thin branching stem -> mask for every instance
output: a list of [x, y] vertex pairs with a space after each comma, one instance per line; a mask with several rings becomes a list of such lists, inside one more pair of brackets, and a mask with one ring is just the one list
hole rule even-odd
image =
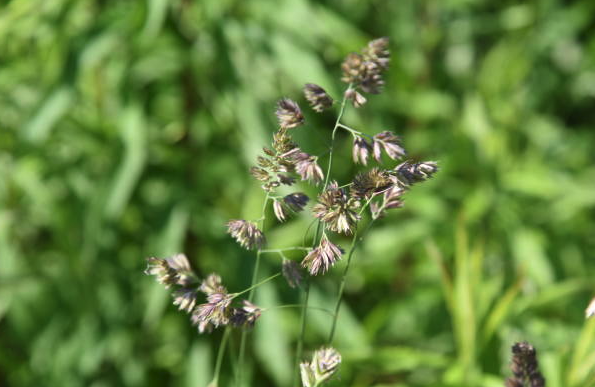
[[[238, 368], [236, 376], [236, 385], [241, 387], [243, 373], [245, 349], [246, 345], [247, 335], [247, 331], [242, 329], [240, 340], [239, 358], [238, 363]], [[259, 249], [256, 254], [256, 258], [253, 270], [251, 282], [249, 289], [248, 301], [252, 302], [254, 297], [255, 284], [257, 280], [261, 257], [261, 249]], [[260, 225], [260, 229], [264, 232], [264, 224], [266, 216], [266, 207], [268, 202], [270, 198], [268, 192], [267, 194], [262, 207], [261, 216], [259, 219]]]
[[[296, 349], [296, 355], [294, 371], [294, 377], [293, 386], [299, 386], [300, 368], [299, 369], [303, 351], [303, 346], [306, 329], [307, 315], [310, 290], [310, 278], [308, 277], [305, 282], [304, 298], [301, 316], [301, 322], [300, 333]], [[346, 92], [351, 89], [352, 84], [349, 84], [346, 91], [343, 96], [338, 115], [331, 136], [331, 145], [329, 151], [329, 160], [324, 183], [323, 190], [327, 187], [332, 169], [334, 143], [336, 133], [341, 124], [340, 121], [344, 113], [347, 100], [345, 96]], [[317, 243], [321, 228], [321, 223], [318, 221], [315, 235], [314, 236], [312, 248], [315, 248]]]
[[278, 249], [270, 249], [262, 250], [259, 252], [264, 253], [280, 253], [288, 251], [302, 250], [306, 251], [310, 251], [312, 249], [308, 247], [303, 247], [293, 246], [295, 247], [290, 247]]
[[281, 274], [282, 273], [277, 273], [255, 284], [244, 290], [239, 292], [232, 295], [233, 297], [234, 298], [247, 292], [253, 293], [254, 289], [280, 276]]
[[[263, 309], [263, 312], [268, 310], [272, 310], [290, 308], [304, 308], [304, 304], [285, 304], [287, 305], [282, 305]], [[332, 316], [333, 312], [331, 310], [324, 308], [318, 307], [308, 306], [308, 309], [313, 310], [321, 311], [326, 313]]]
[[217, 386], [218, 384], [223, 357], [227, 343], [228, 338], [230, 333], [230, 328], [226, 327], [224, 331], [222, 339], [220, 343], [217, 356], [213, 379], [210, 385]]
[[[350, 248], [348, 253], [348, 257], [347, 261], [341, 280], [338, 293], [337, 299], [335, 305], [332, 324], [328, 340], [328, 345], [332, 344], [334, 337], [337, 322], [341, 304], [347, 276], [349, 270], [353, 255], [359, 244], [374, 222], [373, 218], [368, 224], [365, 229], [363, 233], [359, 234], [357, 228], [355, 231], [352, 240]], [[371, 199], [366, 202], [366, 203], [362, 208], [360, 214], [369, 206]]]

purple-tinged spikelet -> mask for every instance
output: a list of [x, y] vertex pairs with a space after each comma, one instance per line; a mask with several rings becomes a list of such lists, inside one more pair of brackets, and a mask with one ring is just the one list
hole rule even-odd
[[395, 183], [403, 187], [408, 187], [414, 184], [431, 178], [438, 169], [437, 163], [432, 161], [428, 161], [424, 162], [418, 163], [403, 162], [394, 168], [393, 176], [395, 177]]
[[329, 96], [323, 88], [315, 84], [307, 83], [304, 87], [304, 95], [306, 99], [314, 110], [319, 113], [331, 107], [333, 103], [333, 99]]
[[329, 230], [348, 235], [352, 234], [358, 221], [360, 220], [360, 216], [356, 210], [360, 207], [360, 202], [355, 198], [350, 198], [344, 189], [338, 187], [337, 182], [331, 182], [328, 186], [326, 190], [321, 193], [318, 198], [318, 202], [313, 209], [314, 216], [320, 219], [326, 226]]
[[178, 306], [178, 309], [186, 312], [191, 313], [195, 306], [197, 301], [197, 291], [194, 289], [182, 288], [177, 290], [172, 293], [174, 300], [173, 304]]
[[335, 374], [341, 362], [341, 356], [338, 351], [331, 347], [318, 349], [314, 354], [311, 362], [302, 362], [300, 365], [300, 370], [303, 387], [315, 387], [325, 382]]
[[304, 117], [297, 103], [292, 100], [288, 98], [284, 98], [279, 100], [277, 104], [276, 114], [280, 127], [285, 129], [294, 128], [304, 123]]
[[391, 159], [396, 160], [400, 159], [406, 155], [405, 149], [401, 145], [400, 138], [393, 133], [389, 131], [384, 131], [377, 134], [373, 137], [373, 154], [375, 159], [379, 162], [381, 162], [381, 146], [387, 154]]
[[243, 300], [243, 306], [240, 308], [234, 308], [230, 320], [233, 326], [239, 327], [252, 328], [257, 320], [261, 315], [262, 309], [247, 300]]
[[232, 220], [227, 223], [228, 229], [228, 233], [243, 247], [249, 250], [255, 249], [259, 249], [265, 244], [265, 237], [261, 230], [257, 227], [255, 223], [244, 220]]
[[324, 179], [324, 175], [322, 169], [317, 163], [317, 158], [308, 154], [304, 152], [296, 152], [291, 156], [295, 163], [297, 173], [300, 175], [302, 180], [307, 180], [313, 182], [314, 184], [318, 184]]
[[284, 258], [282, 266], [282, 273], [288, 284], [291, 288], [295, 288], [301, 285], [302, 281], [302, 274], [299, 265], [295, 262]]
[[198, 281], [198, 278], [191, 268], [187, 257], [183, 254], [177, 254], [171, 257], [163, 259], [159, 258], [151, 257], [147, 259], [148, 265], [145, 271], [145, 274], [150, 275], [155, 275], [157, 281], [162, 284], [167, 288], [173, 285], [188, 286]]
[[521, 342], [513, 344], [512, 348], [512, 361], [510, 366], [513, 376], [506, 380], [506, 387], [521, 387], [525, 386], [532, 387], [545, 387], [546, 383], [544, 377], [540, 372], [535, 348], [527, 342]]
[[231, 310], [230, 305], [233, 298], [231, 295], [224, 293], [213, 293], [207, 296], [207, 302], [196, 307], [193, 312], [191, 319], [194, 325], [199, 325], [199, 331], [202, 323], [204, 326], [211, 325], [215, 328], [229, 323], [229, 318], [231, 314]]
[[311, 275], [323, 274], [339, 260], [344, 252], [340, 247], [330, 242], [326, 236], [323, 236], [319, 246], [306, 255], [301, 264], [301, 266], [307, 269]]
[[390, 174], [387, 172], [375, 167], [368, 171], [356, 175], [351, 186], [351, 195], [356, 198], [361, 200], [368, 199], [377, 194], [384, 192], [393, 185]]
[[356, 163], [360, 163], [364, 165], [367, 165], [368, 158], [370, 154], [371, 149], [372, 149], [370, 145], [363, 137], [359, 136], [354, 136], [354, 140], [353, 144], [352, 153], [353, 161]]

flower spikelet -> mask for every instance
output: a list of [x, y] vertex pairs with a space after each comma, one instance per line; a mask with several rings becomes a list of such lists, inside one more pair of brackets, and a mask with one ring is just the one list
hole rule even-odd
[[282, 266], [282, 273], [288, 284], [291, 288], [295, 288], [299, 286], [302, 282], [302, 274], [299, 265], [295, 262], [284, 258]]
[[292, 155], [292, 157], [296, 164], [296, 172], [300, 175], [302, 180], [307, 180], [312, 182], [318, 184], [324, 179], [324, 175], [322, 169], [317, 163], [317, 158], [308, 154], [304, 152], [297, 152]]
[[333, 99], [329, 96], [323, 88], [315, 84], [307, 83], [304, 87], [304, 95], [306, 99], [314, 110], [319, 113], [331, 107], [333, 103]]
[[287, 195], [283, 198], [283, 202], [294, 212], [298, 212], [302, 211], [309, 201], [309, 197], [303, 193], [299, 192], [295, 192]]
[[360, 218], [357, 210], [361, 203], [355, 198], [350, 198], [344, 189], [338, 187], [337, 182], [333, 182], [318, 196], [318, 203], [313, 207], [314, 216], [318, 218], [332, 231], [348, 235], [352, 234], [355, 227]]
[[279, 100], [277, 104], [276, 114], [280, 127], [285, 129], [294, 128], [304, 123], [304, 117], [297, 103], [292, 100], [288, 98], [284, 98]]
[[368, 158], [372, 149], [370, 145], [363, 137], [359, 136], [354, 136], [354, 139], [352, 151], [353, 161], [356, 163], [360, 163], [364, 165], [367, 165]]
[[300, 367], [303, 387], [312, 387], [317, 386], [326, 381], [335, 374], [341, 362], [341, 354], [333, 348], [330, 347], [326, 348], [322, 348], [316, 351], [311, 362], [301, 362]]
[[194, 289], [182, 288], [173, 292], [172, 297], [173, 295], [174, 301], [174, 305], [177, 305], [179, 310], [187, 311], [185, 312], [191, 313], [195, 306], [197, 301], [197, 291]]
[[535, 348], [526, 342], [521, 342], [519, 343], [515, 343], [512, 347], [512, 356], [511, 369], [514, 376], [507, 379], [506, 384], [507, 387], [521, 387], [525, 386], [536, 387], [545, 387], [545, 380], [540, 372]]
[[243, 247], [249, 250], [261, 248], [265, 242], [265, 237], [261, 230], [257, 227], [255, 223], [244, 220], [232, 220], [227, 223], [228, 229], [228, 233]]
[[373, 195], [385, 191], [390, 188], [393, 184], [391, 177], [387, 171], [380, 170], [379, 168], [372, 168], [371, 170], [358, 174], [354, 179], [351, 188], [351, 195], [356, 198], [361, 199], [370, 199]]
[[145, 271], [145, 274], [150, 275], [155, 275], [157, 281], [162, 284], [167, 288], [173, 285], [187, 286], [197, 281], [197, 277], [191, 268], [187, 257], [183, 254], [177, 254], [172, 257], [163, 259], [159, 258], [151, 257], [147, 259], [148, 265]]
[[432, 161], [425, 161], [427, 162], [416, 163], [404, 162], [395, 167], [393, 173], [394, 179], [396, 183], [403, 187], [408, 187], [414, 184], [431, 178], [438, 169], [437, 163]]
[[230, 305], [233, 298], [231, 295], [224, 293], [213, 293], [207, 296], [207, 303], [202, 304], [194, 309], [191, 320], [194, 325], [199, 325], [199, 331], [202, 324], [212, 325], [215, 328], [229, 323], [229, 318], [231, 314], [231, 310]]
[[254, 304], [247, 300], [243, 300], [243, 306], [240, 308], [235, 308], [230, 319], [232, 324], [237, 327], [241, 327], [252, 328], [257, 320], [261, 315], [262, 309]]
[[377, 39], [370, 41], [366, 47], [362, 51], [364, 60], [372, 62], [384, 70], [388, 68], [390, 60], [390, 53], [388, 49], [389, 39], [386, 37], [382, 37]]
[[227, 293], [226, 288], [222, 284], [221, 277], [217, 274], [211, 272], [202, 282], [199, 288], [199, 290], [207, 295], [207, 296], [211, 294], [218, 293]]
[[323, 236], [319, 246], [310, 252], [302, 261], [301, 265], [308, 270], [311, 275], [323, 274], [339, 260], [344, 252], [340, 247], [330, 242], [326, 236]]
[[[367, 46], [362, 50], [362, 54], [356, 53], [351, 53], [347, 56], [342, 65], [343, 76], [342, 80], [347, 83], [351, 84], [353, 89], [360, 89], [366, 93], [377, 94], [382, 91], [384, 84], [382, 77], [382, 73], [388, 68], [390, 54], [388, 50], [388, 38], [380, 38], [369, 42]], [[354, 92], [345, 96], [352, 100], [354, 106], [358, 107], [365, 103], [365, 99]]]
[[381, 162], [381, 148], [383, 148], [387, 154], [391, 159], [396, 160], [400, 159], [406, 155], [406, 151], [401, 145], [400, 138], [393, 133], [389, 131], [384, 131], [377, 134], [373, 138], [373, 154], [375, 159], [379, 162]]

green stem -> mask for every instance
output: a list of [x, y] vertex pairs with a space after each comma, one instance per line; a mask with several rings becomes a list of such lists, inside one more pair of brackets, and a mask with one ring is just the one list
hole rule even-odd
[[[347, 276], [352, 258], [355, 251], [363, 237], [367, 233], [374, 221], [375, 220], [371, 220], [362, 234], [362, 237], [358, 238], [358, 233], [357, 228], [354, 233], [352, 241], [348, 255], [347, 263], [344, 270], [339, 288], [337, 299], [335, 305], [332, 324], [328, 340], [328, 345], [332, 344], [335, 332], [343, 294], [345, 286]], [[370, 202], [369, 200], [362, 210], [367, 207]]]
[[214, 378], [210, 384], [212, 386], [217, 386], [218, 384], [221, 367], [224, 353], [227, 342], [230, 332], [230, 328], [226, 327], [224, 331], [223, 337], [220, 343], [217, 356], [214, 374]]
[[[241, 386], [242, 376], [243, 376], [244, 358], [246, 346], [247, 334], [247, 330], [242, 330], [240, 340], [240, 344], [238, 366], [238, 370], [236, 376], [236, 386]], [[254, 265], [250, 287], [247, 289], [249, 290], [248, 301], [252, 302], [254, 297], [255, 284], [257, 280], [261, 257], [261, 250], [259, 249], [256, 254], [256, 260]], [[266, 208], [269, 198], [270, 198], [268, 193], [266, 194], [261, 213], [261, 217], [259, 218], [261, 231], [264, 231], [264, 224], [266, 212]]]
[[[295, 368], [293, 386], [299, 386], [300, 372], [300, 366], [303, 350], [303, 346], [306, 329], [307, 314], [310, 291], [310, 280], [308, 277], [305, 282], [305, 292], [301, 318], [300, 334], [296, 350]], [[340, 126], [340, 121], [344, 113], [347, 100], [345, 97], [345, 93], [343, 93], [343, 97], [338, 115], [331, 136], [331, 146], [329, 152], [329, 162], [327, 168], [323, 189], [324, 190], [328, 185], [332, 169], [334, 142], [337, 130]], [[320, 220], [317, 224], [317, 228], [314, 236], [312, 249], [314, 248], [318, 242], [318, 237], [321, 227]], [[352, 84], [349, 85], [346, 91], [351, 89]]]
[[[232, 294], [233, 298], [234, 298], [247, 292], [253, 293], [254, 289], [268, 282], [281, 275], [281, 273], [277, 273], [255, 284], [244, 290], [237, 293]], [[249, 301], [253, 301], [250, 299], [249, 297]]]
[[[267, 308], [263, 309], [263, 312], [267, 310], [272, 310], [288, 308], [302, 308], [305, 306], [302, 304], [286, 304], [288, 305], [283, 305], [270, 308]], [[333, 315], [332, 311], [329, 310], [324, 308], [319, 307], [315, 307], [309, 306], [308, 309], [312, 310], [316, 310], [324, 312], [332, 316]]]
[[291, 247], [279, 249], [270, 249], [262, 250], [259, 252], [264, 253], [281, 253], [287, 251], [292, 251], [299, 250], [310, 251], [311, 249], [312, 248], [304, 247], [299, 247], [295, 246], [297, 247]]
[[[341, 125], [340, 121], [342, 117], [344, 112], [347, 99], [343, 96], [341, 104], [339, 113], [336, 120], [332, 133], [331, 138], [331, 147], [329, 153], [329, 161], [328, 165], [323, 189], [327, 187], [329, 181], [330, 175], [332, 169], [333, 157], [334, 151], [333, 153], [334, 143], [335, 137], [337, 130]], [[347, 90], [351, 89], [351, 85], [350, 83]]]

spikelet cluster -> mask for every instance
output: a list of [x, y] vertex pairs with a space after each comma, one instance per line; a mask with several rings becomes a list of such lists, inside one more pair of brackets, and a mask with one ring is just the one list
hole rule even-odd
[[309, 362], [302, 362], [300, 365], [300, 370], [303, 387], [315, 387], [329, 380], [336, 372], [342, 360], [339, 352], [335, 349], [331, 347], [326, 348], [321, 348], [315, 352], [311, 361]]

